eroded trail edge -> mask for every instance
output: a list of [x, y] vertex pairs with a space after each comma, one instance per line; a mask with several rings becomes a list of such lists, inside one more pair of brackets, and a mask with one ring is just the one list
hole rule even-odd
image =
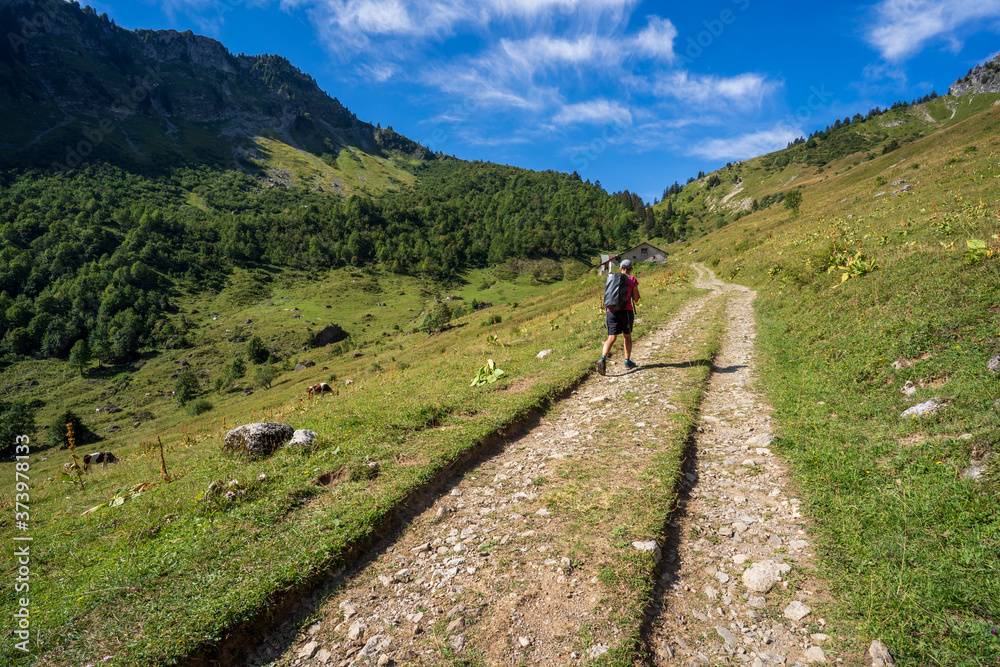
[[688, 449], [689, 464], [676, 512], [668, 533], [667, 552], [643, 637], [650, 665], [746, 665], [757, 667], [833, 662], [848, 665], [865, 664], [860, 657], [841, 649], [836, 628], [823, 617], [832, 600], [825, 582], [813, 576], [813, 553], [808, 521], [802, 515], [785, 467], [769, 448], [774, 438], [771, 412], [754, 388], [755, 369], [754, 358], [755, 320], [752, 302], [756, 294], [744, 287], [722, 283], [703, 265], [696, 265], [697, 285], [727, 293], [726, 331], [702, 403], [700, 420]]

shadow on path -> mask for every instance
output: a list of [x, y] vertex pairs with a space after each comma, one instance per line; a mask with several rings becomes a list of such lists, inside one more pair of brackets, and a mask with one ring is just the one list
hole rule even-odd
[[[667, 363], [643, 364], [639, 366], [637, 370], [665, 368], [685, 369], [700, 366], [709, 366], [712, 364], [708, 360], [700, 359], [701, 360]], [[716, 367], [712, 366], [712, 372], [716, 372]]]

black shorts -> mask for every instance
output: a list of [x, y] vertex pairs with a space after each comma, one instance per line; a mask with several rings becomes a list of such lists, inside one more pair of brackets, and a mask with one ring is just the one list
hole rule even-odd
[[634, 317], [634, 310], [609, 310], [606, 314], [606, 327], [609, 335], [631, 335], [633, 327]]

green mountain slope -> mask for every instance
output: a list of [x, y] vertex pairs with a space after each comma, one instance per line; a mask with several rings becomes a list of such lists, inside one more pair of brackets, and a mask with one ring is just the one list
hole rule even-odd
[[938, 96], [927, 102], [870, 112], [867, 118], [860, 116], [836, 121], [835, 125], [783, 150], [741, 162], [731, 163], [722, 169], [695, 179], [684, 186], [668, 188], [662, 201], [654, 207], [659, 233], [670, 238], [693, 238], [720, 228], [748, 214], [783, 202], [786, 192], [840, 175], [869, 163], [923, 137], [931, 137], [987, 110], [1000, 99], [999, 93], [982, 93], [956, 97], [952, 95]]
[[427, 149], [387, 128], [381, 129], [361, 120], [317, 87], [316, 81], [279, 56], [234, 56], [216, 41], [187, 32], [121, 29], [89, 8], [70, 3], [17, 0], [0, 8], [0, 26], [7, 37], [0, 46], [0, 109], [6, 121], [0, 129], [1, 166], [32, 166], [63, 171], [91, 162], [105, 162], [151, 174], [162, 174], [182, 164], [246, 169], [276, 183], [299, 184], [339, 193], [368, 192], [375, 195], [413, 181], [402, 165], [434, 158]]

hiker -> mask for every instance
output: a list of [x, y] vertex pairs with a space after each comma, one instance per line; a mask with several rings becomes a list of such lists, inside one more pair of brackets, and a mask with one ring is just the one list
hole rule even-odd
[[603, 346], [602, 357], [597, 363], [597, 371], [602, 375], [606, 375], [606, 368], [607, 358], [618, 335], [623, 335], [625, 359], [625, 370], [635, 369], [638, 365], [630, 359], [632, 345], [631, 336], [634, 319], [634, 304], [640, 300], [638, 281], [632, 274], [632, 262], [625, 258], [620, 265], [621, 273], [628, 284], [624, 305], [619, 308], [606, 307], [606, 326], [608, 333], [608, 337]]

